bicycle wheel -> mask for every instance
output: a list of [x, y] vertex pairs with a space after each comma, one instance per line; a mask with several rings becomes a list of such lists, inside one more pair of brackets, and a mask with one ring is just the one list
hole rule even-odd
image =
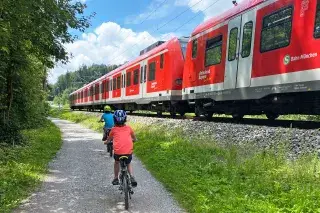
[[123, 184], [125, 199], [125, 209], [128, 210], [129, 206], [129, 190], [128, 183], [128, 179], [127, 175], [124, 175], [123, 180]]

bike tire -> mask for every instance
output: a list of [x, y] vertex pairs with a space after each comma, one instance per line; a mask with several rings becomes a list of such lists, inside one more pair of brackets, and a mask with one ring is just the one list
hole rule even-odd
[[128, 182], [128, 178], [126, 174], [123, 178], [123, 186], [124, 190], [125, 202], [125, 209], [128, 210], [129, 206], [129, 191]]

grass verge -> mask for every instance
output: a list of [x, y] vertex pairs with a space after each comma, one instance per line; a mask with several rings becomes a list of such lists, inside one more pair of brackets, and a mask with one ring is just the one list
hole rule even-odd
[[27, 197], [29, 193], [33, 191], [40, 183], [47, 171], [47, 164], [61, 147], [61, 134], [59, 129], [50, 121], [46, 121], [41, 128], [28, 130], [23, 131], [24, 145], [22, 146], [9, 147], [0, 144], [0, 208], [1, 212], [9, 212], [20, 203], [21, 200]]
[[[273, 153], [272, 151], [258, 152], [251, 151], [249, 147], [237, 147], [231, 146], [224, 148], [217, 146], [214, 141], [187, 140], [181, 136], [180, 130], [166, 130], [155, 127], [147, 127], [134, 124], [134, 128], [140, 141], [135, 144], [135, 153], [148, 169], [175, 197], [188, 212], [240, 212], [320, 212], [320, 161], [314, 156], [305, 156], [295, 161], [289, 161], [282, 155]], [[97, 130], [97, 117], [77, 113], [63, 112], [58, 116], [78, 122]]]

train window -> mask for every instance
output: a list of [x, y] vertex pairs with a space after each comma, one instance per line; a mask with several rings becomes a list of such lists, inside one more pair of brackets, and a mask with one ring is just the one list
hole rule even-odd
[[314, 37], [316, 38], [320, 38], [320, 0], [318, 0], [317, 3], [316, 18], [315, 22]]
[[124, 73], [122, 76], [122, 88], [125, 88], [126, 84], [126, 76]]
[[131, 86], [131, 72], [128, 72], [127, 75], [127, 87]]
[[140, 75], [140, 83], [143, 83], [143, 66], [141, 66]]
[[198, 43], [196, 38], [194, 41], [193, 39], [192, 46], [192, 58], [196, 58], [197, 56], [197, 51]]
[[116, 84], [116, 80], [117, 82], [116, 78], [113, 78], [113, 90], [116, 90], [117, 89]]
[[292, 27], [292, 16], [293, 8], [291, 7], [287, 7], [285, 8], [280, 10], [265, 17], [264, 16], [263, 23], [263, 27], [261, 35], [261, 41], [260, 48], [261, 52], [265, 52], [285, 47], [289, 45], [290, 44]]
[[105, 86], [106, 86], [105, 91], [108, 92], [109, 92], [109, 80], [107, 80]]
[[209, 66], [214, 65], [221, 63], [222, 51], [222, 35], [221, 35], [214, 38], [207, 40], [206, 44], [205, 61], [205, 66]]
[[238, 38], [238, 28], [236, 28], [238, 27], [234, 28], [230, 30], [229, 41], [228, 57], [228, 61], [232, 61], [236, 59], [237, 46]]
[[251, 53], [252, 34], [253, 28], [253, 23], [252, 21], [245, 23], [243, 30], [242, 45], [242, 49], [241, 54], [242, 58], [244, 58], [248, 57]]
[[[136, 85], [139, 83], [139, 69], [135, 69], [137, 70], [134, 70], [134, 79], [133, 84]], [[142, 66], [141, 68], [141, 74], [142, 72]]]
[[149, 64], [149, 70], [148, 77], [148, 81], [152, 81], [155, 80], [156, 65], [155, 62], [153, 62]]
[[117, 89], [120, 89], [121, 87], [121, 81], [120, 77], [121, 76], [117, 77]]
[[100, 93], [105, 93], [105, 82], [103, 82], [100, 89]]
[[160, 57], [160, 69], [163, 69], [164, 61], [164, 54], [161, 54]]
[[184, 59], [186, 55], [187, 46], [187, 42], [180, 42], [181, 44], [181, 48]]
[[146, 81], [146, 75], [147, 65], [145, 65], [144, 68], [144, 77], [143, 78], [145, 83]]
[[99, 94], [99, 85], [95, 85], [95, 95]]

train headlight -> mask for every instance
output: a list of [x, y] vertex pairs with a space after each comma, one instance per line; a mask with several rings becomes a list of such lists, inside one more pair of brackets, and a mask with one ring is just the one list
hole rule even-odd
[[177, 85], [182, 85], [182, 79], [180, 78], [178, 79], [176, 79], [175, 82]]

